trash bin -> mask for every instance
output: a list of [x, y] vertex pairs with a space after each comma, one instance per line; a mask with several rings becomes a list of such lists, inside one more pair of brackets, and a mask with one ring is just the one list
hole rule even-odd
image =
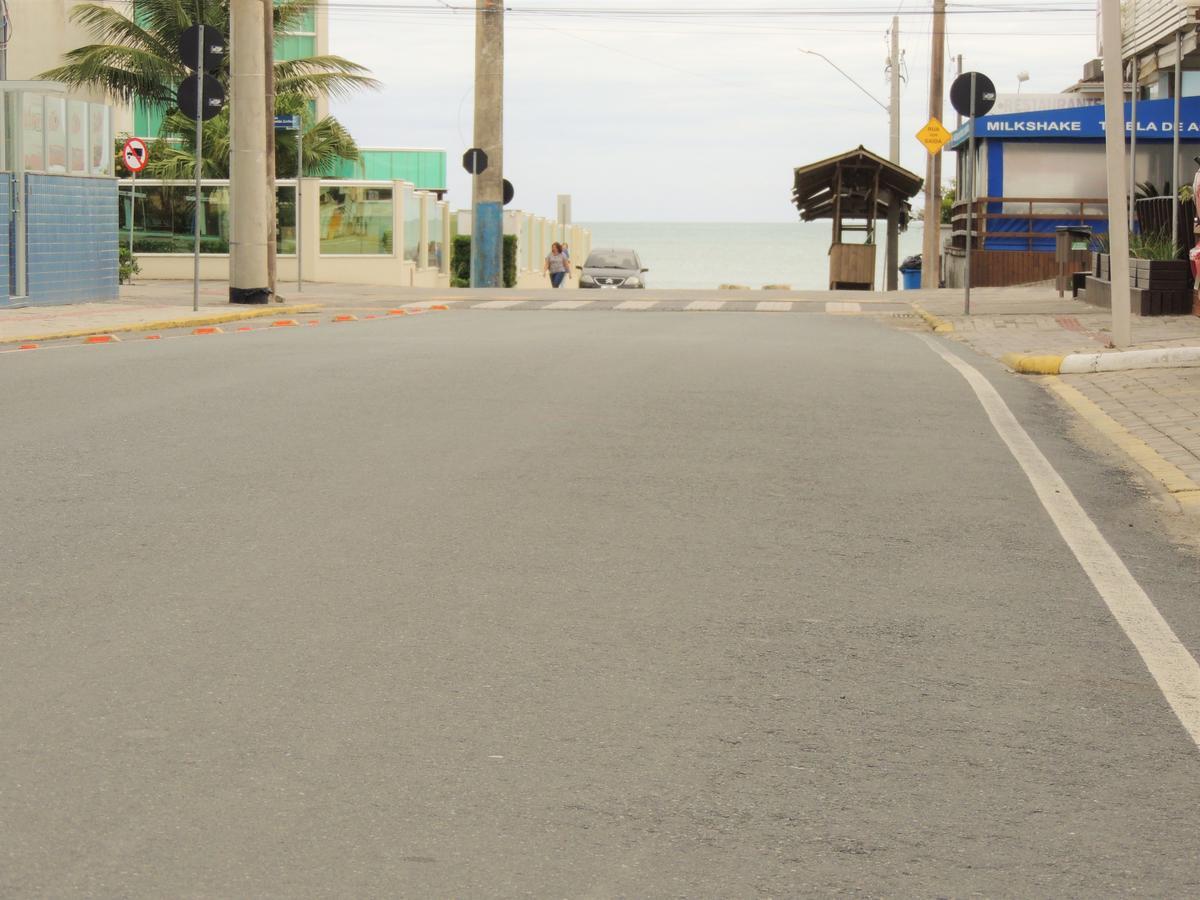
[[1072, 265], [1072, 253], [1076, 251], [1085, 251], [1091, 248], [1092, 230], [1091, 226], [1056, 226], [1055, 237], [1056, 284], [1060, 297], [1064, 295], [1066, 289], [1071, 286], [1072, 276], [1078, 270], [1078, 266]]
[[902, 290], [916, 290], [921, 288], [921, 282], [922, 260], [920, 254], [908, 257], [898, 266], [902, 277]]

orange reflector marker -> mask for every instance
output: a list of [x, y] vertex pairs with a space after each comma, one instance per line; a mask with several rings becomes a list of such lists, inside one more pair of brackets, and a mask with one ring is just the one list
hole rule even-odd
[[408, 310], [408, 314], [420, 314], [425, 312], [426, 310], [420, 307], [416, 307]]
[[332, 321], [336, 323], [357, 321], [357, 317], [351, 314], [341, 314], [333, 317]]
[[393, 309], [389, 311], [389, 315], [399, 316], [408, 314], [407, 310], [397, 308], [399, 309]]
[[144, 340], [158, 340], [162, 339], [162, 336], [158, 334], [151, 334], [145, 336]]
[[29, 343], [24, 343], [19, 346], [17, 350], [30, 350], [39, 348], [39, 344], [31, 342]]
[[370, 319], [374, 319], [378, 318], [378, 316], [373, 314], [369, 314], [364, 317], [364, 318], [369, 320]]
[[430, 311], [446, 311], [450, 308], [446, 305], [442, 304], [436, 304], [429, 307]]
[[114, 335], [108, 334], [100, 334], [86, 337], [84, 341], [85, 344], [99, 344], [117, 342], [118, 340]]
[[307, 325], [310, 326], [316, 326], [320, 324], [320, 319], [311, 319], [313, 320], [308, 320]]
[[293, 319], [282, 319], [273, 321], [271, 327], [281, 327], [298, 326], [298, 322]]
[[196, 328], [192, 331], [192, 335], [207, 335], [223, 333], [222, 328], [215, 326], [205, 326]]
[[241, 326], [236, 329], [237, 332], [248, 332], [253, 330], [252, 326]]

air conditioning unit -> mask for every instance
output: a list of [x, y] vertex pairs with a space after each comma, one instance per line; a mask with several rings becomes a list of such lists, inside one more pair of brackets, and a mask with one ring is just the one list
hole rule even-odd
[[1085, 63], [1083, 70], [1083, 76], [1082, 80], [1085, 82], [1100, 81], [1103, 79], [1103, 69], [1102, 60], [1098, 58]]

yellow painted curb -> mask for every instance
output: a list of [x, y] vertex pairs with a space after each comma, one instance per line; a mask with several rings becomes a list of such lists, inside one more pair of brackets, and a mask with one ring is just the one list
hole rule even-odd
[[927, 311], [917, 303], [911, 303], [913, 309], [930, 327], [936, 333], [946, 333], [953, 332], [955, 329], [953, 324]]
[[248, 310], [187, 318], [180, 318], [111, 326], [99, 326], [62, 332], [14, 337], [0, 337], [0, 345], [21, 342], [44, 342], [90, 336], [95, 334], [124, 333], [162, 330], [187, 327], [213, 325], [287, 313], [309, 312], [321, 308], [316, 304], [287, 306], [264, 306], [260, 309]]
[[1015, 372], [1022, 374], [1031, 374], [1054, 375], [1059, 374], [1064, 357], [1060, 355], [1031, 355], [1012, 353], [1002, 354], [1001, 360]]
[[1047, 380], [1047, 386], [1092, 426], [1107, 437], [1157, 480], [1182, 506], [1200, 509], [1200, 487], [1178, 468], [1165, 460], [1150, 446], [1132, 434], [1074, 387], [1057, 379]]

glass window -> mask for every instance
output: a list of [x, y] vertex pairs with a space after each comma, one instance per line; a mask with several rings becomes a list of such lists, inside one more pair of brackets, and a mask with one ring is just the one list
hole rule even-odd
[[[138, 182], [134, 209], [134, 253], [192, 253], [194, 246], [194, 186], [182, 184], [170, 185], [144, 185]], [[227, 185], [206, 185], [202, 188], [203, 212], [201, 223], [201, 252], [207, 254], [225, 254], [229, 252], [229, 190]], [[119, 227], [127, 238], [129, 227], [127, 202], [119, 205]]]
[[1182, 96], [1200, 96], [1200, 71], [1190, 71], [1186, 70], [1182, 72]]
[[277, 187], [276, 207], [277, 213], [277, 220], [276, 253], [283, 255], [294, 255], [296, 251], [296, 186], [283, 185]]
[[445, 212], [443, 203], [431, 202], [429, 206], [428, 233], [428, 263], [429, 267], [441, 270], [444, 262], [443, 224]]
[[65, 99], [61, 97], [47, 96], [45, 100], [46, 156], [46, 171], [56, 173], [65, 173], [67, 169], [67, 151], [66, 110]]
[[321, 254], [390, 255], [393, 249], [393, 197], [391, 187], [322, 185], [320, 199], [320, 250]]
[[420, 242], [420, 198], [416, 197], [414, 190], [410, 187], [405, 187], [403, 193], [404, 238], [403, 259], [414, 263], [418, 261]]
[[87, 174], [87, 105], [85, 101], [70, 100], [67, 105], [67, 147], [68, 169], [71, 174]]
[[112, 175], [113, 166], [114, 148], [110, 133], [109, 121], [110, 109], [104, 104], [90, 104], [89, 113], [89, 141], [90, 145], [89, 166], [92, 174], [101, 175]]
[[275, 58], [279, 61], [286, 61], [309, 58], [316, 55], [316, 38], [311, 36], [287, 34], [277, 39], [275, 49]]
[[44, 95], [24, 92], [21, 96], [21, 124], [23, 147], [23, 168], [32, 171], [43, 171], [45, 166], [44, 151]]
[[157, 137], [161, 130], [166, 110], [163, 106], [149, 105], [144, 101], [136, 100], [134, 104], [134, 132], [135, 136], [152, 138]]

